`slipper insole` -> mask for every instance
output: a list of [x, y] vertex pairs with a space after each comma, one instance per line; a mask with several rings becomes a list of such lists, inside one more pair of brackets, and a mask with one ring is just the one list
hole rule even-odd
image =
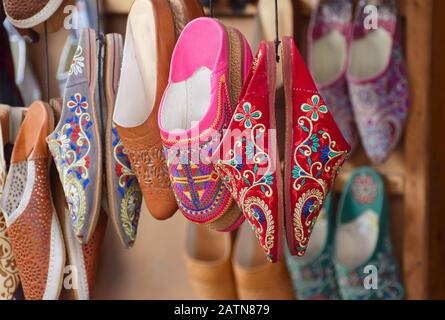
[[327, 84], [337, 79], [345, 67], [347, 55], [347, 42], [343, 34], [336, 30], [333, 30], [321, 38], [313, 42], [312, 49], [311, 65], [310, 67], [316, 83], [321, 84]]
[[364, 37], [353, 41], [351, 51], [352, 52], [349, 70], [350, 75], [358, 79], [368, 79], [378, 75], [386, 69], [390, 59], [393, 42], [391, 34], [383, 29], [378, 29], [370, 32]]
[[377, 213], [370, 209], [365, 211], [357, 218], [350, 222], [339, 225], [336, 234], [336, 256], [340, 264], [351, 270], [360, 266], [368, 260], [374, 252], [378, 241], [379, 230]]
[[142, 124], [147, 120], [153, 109], [156, 94], [157, 78], [157, 65], [156, 34], [155, 19], [152, 5], [150, 1], [136, 1], [134, 4], [128, 19], [126, 38], [124, 49], [121, 77], [119, 85], [119, 89], [116, 99], [116, 106], [113, 119], [120, 126], [128, 128], [135, 127]]
[[190, 77], [184, 81], [173, 83], [169, 86], [164, 103], [164, 108], [162, 114], [162, 123], [164, 128], [170, 132], [176, 129], [183, 130], [188, 130], [195, 124], [202, 119], [209, 107], [211, 98], [211, 70], [206, 67], [201, 67]]

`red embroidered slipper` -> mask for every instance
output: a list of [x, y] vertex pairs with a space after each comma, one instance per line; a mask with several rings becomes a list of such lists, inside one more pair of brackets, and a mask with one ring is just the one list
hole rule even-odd
[[233, 117], [215, 153], [220, 158], [213, 158], [215, 168], [247, 219], [250, 223], [268, 259], [272, 262], [278, 261], [282, 253], [283, 206], [280, 164], [277, 160], [277, 151], [275, 117], [276, 57], [274, 43], [262, 42], [240, 95], [239, 101]]
[[330, 191], [339, 170], [348, 156], [350, 148], [335, 122], [324, 101], [318, 92], [315, 84], [304, 62], [291, 37], [284, 37], [282, 41], [283, 53], [283, 69], [287, 116], [286, 122], [285, 183], [286, 230], [288, 246], [291, 254], [301, 256], [305, 253], [312, 230], [324, 202]]

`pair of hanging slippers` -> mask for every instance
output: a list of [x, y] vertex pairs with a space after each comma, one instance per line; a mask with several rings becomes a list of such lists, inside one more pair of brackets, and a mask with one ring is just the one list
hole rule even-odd
[[[84, 244], [89, 241], [95, 229], [103, 199], [102, 189], [106, 187], [108, 198], [107, 208], [123, 242], [128, 247], [134, 243], [142, 196], [119, 137], [112, 123], [112, 116], [119, 77], [122, 41], [119, 35], [107, 35], [105, 39], [105, 58], [104, 65], [100, 64], [102, 49], [97, 47], [95, 31], [86, 28], [82, 33], [70, 69], [59, 123], [54, 131], [48, 138], [48, 143], [56, 164], [68, 204], [73, 231], [79, 241]], [[99, 67], [103, 71], [105, 78], [98, 81], [104, 81], [105, 89], [106, 108], [100, 106], [101, 97], [104, 93], [98, 91], [97, 80]], [[106, 174], [106, 185], [103, 185], [102, 173]]]
[[312, 240], [309, 246], [306, 256], [302, 258], [287, 256], [288, 266], [293, 279], [295, 292], [298, 299], [307, 300], [335, 300], [339, 299], [352, 300], [385, 299], [403, 299], [404, 291], [399, 272], [398, 264], [394, 256], [391, 244], [388, 201], [385, 192], [384, 182], [381, 176], [371, 168], [366, 167], [357, 170], [351, 176], [342, 194], [336, 216], [335, 216], [333, 196], [329, 197], [323, 208], [320, 218], [314, 230]]
[[320, 91], [325, 98], [340, 128], [353, 149], [357, 146], [360, 136], [364, 148], [371, 161], [377, 164], [383, 163], [397, 146], [401, 138], [409, 106], [409, 89], [407, 74], [397, 28], [397, 8], [395, 0], [383, 1], [360, 0], [356, 7], [356, 13], [353, 17], [353, 4], [351, 0], [333, 0], [322, 2], [312, 16], [308, 36], [309, 50], [308, 55], [309, 64]]
[[[229, 127], [232, 132], [223, 136], [222, 141], [215, 153], [215, 166], [226, 186], [232, 193], [257, 236], [268, 259], [275, 263], [282, 255], [282, 238], [285, 223], [289, 250], [294, 255], [304, 255], [312, 229], [316, 221], [320, 210], [332, 186], [339, 169], [345, 161], [350, 147], [344, 139], [317, 90], [292, 38], [285, 36], [282, 40], [283, 52], [283, 74], [286, 103], [286, 148], [285, 153], [284, 186], [282, 182], [275, 132], [275, 79], [276, 67], [275, 44], [262, 42], [240, 96], [239, 102]], [[230, 144], [231, 136], [235, 130], [242, 131], [235, 139], [235, 143]]]

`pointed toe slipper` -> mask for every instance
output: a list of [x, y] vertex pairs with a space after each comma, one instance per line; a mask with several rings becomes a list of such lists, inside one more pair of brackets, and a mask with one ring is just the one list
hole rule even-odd
[[167, 1], [155, 0], [136, 0], [131, 9], [128, 20], [123, 55], [122, 70], [113, 118], [116, 129], [122, 141], [133, 169], [139, 182], [145, 203], [152, 216], [161, 221], [171, 217], [177, 210], [177, 205], [170, 187], [170, 182], [166, 162], [164, 157], [160, 133], [157, 121], [160, 102], [167, 82], [171, 56], [176, 39], [174, 22], [171, 9]]
[[108, 209], [111, 220], [119, 237], [126, 248], [132, 247], [136, 239], [139, 218], [142, 202], [142, 193], [135, 173], [131, 167], [130, 160], [128, 159], [127, 152], [112, 120], [115, 106], [115, 99], [119, 82], [122, 53], [122, 37], [117, 34], [107, 34], [106, 39], [105, 64], [105, 91], [107, 108], [106, 147], [106, 165]]
[[286, 255], [288, 268], [292, 279], [295, 295], [298, 300], [340, 300], [341, 298], [337, 282], [334, 262], [335, 254], [334, 248], [335, 230], [335, 213], [333, 207], [332, 195], [330, 195], [325, 202], [319, 216], [317, 223], [314, 228], [311, 241], [308, 246], [306, 254], [302, 257]]
[[350, 48], [352, 40], [352, 28], [351, 24], [352, 12], [352, 2], [348, 0], [336, 0], [323, 2], [312, 15], [308, 35], [308, 64], [318, 88], [322, 96], [326, 102], [333, 116], [345, 138], [350, 145], [353, 151], [357, 145], [359, 138], [355, 122], [352, 106], [348, 89], [348, 84], [346, 75], [348, 66]]
[[285, 165], [285, 201], [286, 233], [288, 246], [292, 255], [304, 255], [314, 226], [320, 211], [328, 195], [338, 173], [349, 153], [350, 147], [341, 132], [317, 89], [315, 84], [292, 38], [284, 37], [282, 41], [283, 47], [283, 65], [285, 89], [285, 98], [287, 107]]
[[100, 192], [102, 184], [102, 149], [99, 131], [100, 125], [99, 114], [95, 104], [96, 95], [97, 63], [96, 34], [92, 29], [83, 29], [70, 69], [64, 96], [61, 118], [53, 133], [47, 137], [47, 141], [60, 176], [69, 208], [74, 232], [81, 243], [87, 243], [95, 229], [99, 213], [101, 196]]
[[[390, 233], [389, 210], [383, 178], [372, 168], [365, 167], [359, 169], [352, 174], [345, 187], [339, 205], [337, 221], [337, 229], [335, 239], [335, 259], [336, 275], [342, 297], [346, 300], [397, 300], [404, 299], [404, 289], [401, 279], [400, 269], [393, 252]], [[367, 288], [364, 284], [371, 286]]]
[[45, 139], [48, 134], [53, 128], [53, 115], [49, 106], [42, 102], [35, 102], [29, 108], [17, 137], [12, 156], [10, 169], [0, 204], [8, 226], [8, 232], [17, 264], [24, 293], [26, 299], [38, 300], [45, 299], [51, 300], [58, 299], [61, 290], [65, 261], [65, 253], [63, 237], [51, 195], [49, 175], [51, 159]]
[[[396, 3], [392, 0], [383, 2], [378, 7], [379, 16], [377, 30], [369, 30], [364, 27], [366, 17], [364, 7], [371, 1], [361, 0], [357, 8], [357, 14], [354, 26], [354, 32], [351, 50], [351, 59], [348, 71], [348, 82], [356, 121], [364, 148], [368, 156], [373, 163], [378, 164], [385, 162], [400, 141], [407, 116], [410, 102], [407, 73], [397, 29], [397, 18]], [[368, 52], [374, 52], [370, 56]]]
[[[244, 38], [236, 29], [226, 27], [216, 20], [209, 18], [198, 18], [189, 23], [184, 29], [173, 52], [169, 83], [164, 94], [159, 115], [159, 122], [172, 186], [180, 210], [187, 219], [198, 224], [208, 224], [214, 230], [229, 231], [237, 227], [243, 217], [239, 210], [233, 209], [233, 199], [216, 172], [210, 159], [223, 131], [228, 125], [241, 90], [242, 84], [246, 74], [246, 67], [251, 61], [251, 50]], [[205, 53], [201, 48], [206, 48]]]
[[214, 161], [216, 170], [227, 188], [231, 193], [245, 217], [251, 225], [267, 258], [273, 262], [277, 262], [282, 254], [283, 208], [281, 172], [276, 141], [276, 128], [274, 108], [275, 104], [276, 70], [276, 58], [273, 43], [262, 42], [242, 90], [237, 108], [227, 130], [215, 152]]

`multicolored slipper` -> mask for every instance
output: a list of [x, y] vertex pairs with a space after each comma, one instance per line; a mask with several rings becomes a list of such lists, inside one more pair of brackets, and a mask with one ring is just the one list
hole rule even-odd
[[308, 64], [318, 88], [335, 120], [348, 143], [353, 150], [358, 142], [358, 135], [348, 89], [348, 85], [346, 75], [348, 66], [351, 42], [352, 40], [352, 28], [351, 24], [352, 14], [352, 0], [332, 0], [321, 3], [312, 15], [308, 35]]
[[[348, 72], [348, 82], [356, 121], [361, 137], [363, 145], [368, 156], [374, 163], [379, 164], [385, 161], [396, 147], [401, 137], [409, 106], [409, 87], [406, 70], [401, 47], [397, 32], [397, 12], [395, 0], [380, 1], [378, 7], [378, 15], [376, 19], [376, 29], [365, 28], [367, 16], [364, 9], [369, 4], [374, 4], [375, 1], [361, 0], [357, 7], [357, 15], [355, 20], [351, 59]], [[372, 56], [368, 52], [373, 52]]]
[[[102, 208], [94, 233], [87, 244], [80, 244], [73, 230], [69, 211], [64, 194], [64, 191], [57, 173], [57, 169], [53, 166], [51, 177], [52, 192], [55, 206], [61, 225], [65, 242], [67, 257], [67, 262], [65, 284], [61, 294], [61, 299], [78, 300], [89, 300], [92, 296], [93, 289], [96, 270], [99, 260], [102, 242], [104, 237], [107, 224], [108, 216]], [[63, 107], [61, 99], [52, 99], [50, 103], [54, 111], [56, 121], [60, 119]]]
[[210, 161], [210, 157], [223, 131], [228, 125], [241, 90], [242, 83], [252, 59], [249, 45], [239, 31], [226, 27], [216, 20], [209, 18], [198, 18], [189, 23], [184, 29], [173, 52], [169, 83], [162, 99], [158, 120], [174, 194], [181, 211], [188, 220], [201, 224], [209, 224], [211, 228], [222, 231], [228, 231], [237, 227], [243, 221], [239, 210], [231, 210], [233, 202], [230, 192], [226, 189]]
[[286, 134], [285, 167], [285, 204], [286, 230], [288, 247], [292, 255], [302, 256], [305, 252], [314, 226], [320, 211], [340, 169], [349, 154], [350, 147], [343, 136], [317, 89], [315, 84], [292, 38], [286, 37], [282, 38], [285, 98], [287, 107]]
[[398, 264], [393, 254], [390, 236], [389, 211], [383, 179], [373, 168], [364, 167], [354, 172], [351, 176], [344, 190], [339, 204], [337, 228], [335, 243], [336, 258], [335, 260], [337, 279], [343, 299], [349, 300], [388, 299], [396, 300], [404, 298], [404, 289], [400, 279]]
[[118, 235], [125, 247], [130, 248], [134, 243], [136, 239], [137, 230], [142, 201], [142, 193], [136, 175], [132, 168], [122, 141], [113, 122], [113, 117], [116, 94], [118, 88], [122, 55], [122, 37], [117, 34], [108, 34], [105, 39], [106, 43], [105, 54], [104, 77], [105, 95], [107, 108], [106, 145], [106, 157], [107, 193], [109, 214]]
[[312, 234], [311, 242], [309, 243], [307, 251], [304, 257], [294, 257], [289, 254], [286, 254], [288, 268], [293, 282], [294, 291], [297, 299], [302, 300], [337, 300], [341, 299], [336, 278], [334, 260], [335, 213], [333, 208], [332, 195], [329, 195], [324, 204]]
[[227, 188], [250, 223], [268, 259], [272, 262], [277, 262], [282, 254], [283, 212], [282, 186], [280, 164], [278, 157], [276, 138], [275, 107], [276, 65], [275, 47], [272, 42], [267, 43], [262, 41], [242, 90], [237, 108], [225, 134], [215, 152], [215, 168]]
[[19, 272], [24, 294], [26, 299], [39, 300], [43, 299], [53, 300], [58, 299], [62, 285], [65, 262], [65, 253], [63, 237], [58, 218], [52, 200], [50, 182], [50, 171], [51, 157], [45, 139], [48, 134], [53, 128], [53, 112], [47, 104], [37, 101], [30, 106], [17, 137], [11, 159], [11, 165], [2, 197], [0, 203], [1, 208], [8, 226], [8, 233]]
[[93, 29], [84, 29], [81, 33], [79, 44], [73, 58], [66, 86], [61, 118], [55, 130], [47, 139], [50, 150], [52, 154], [63, 185], [71, 216], [74, 232], [81, 243], [87, 243], [95, 229], [100, 210], [102, 178], [102, 149], [100, 135], [100, 126], [99, 111], [96, 107], [97, 58], [96, 35]]

